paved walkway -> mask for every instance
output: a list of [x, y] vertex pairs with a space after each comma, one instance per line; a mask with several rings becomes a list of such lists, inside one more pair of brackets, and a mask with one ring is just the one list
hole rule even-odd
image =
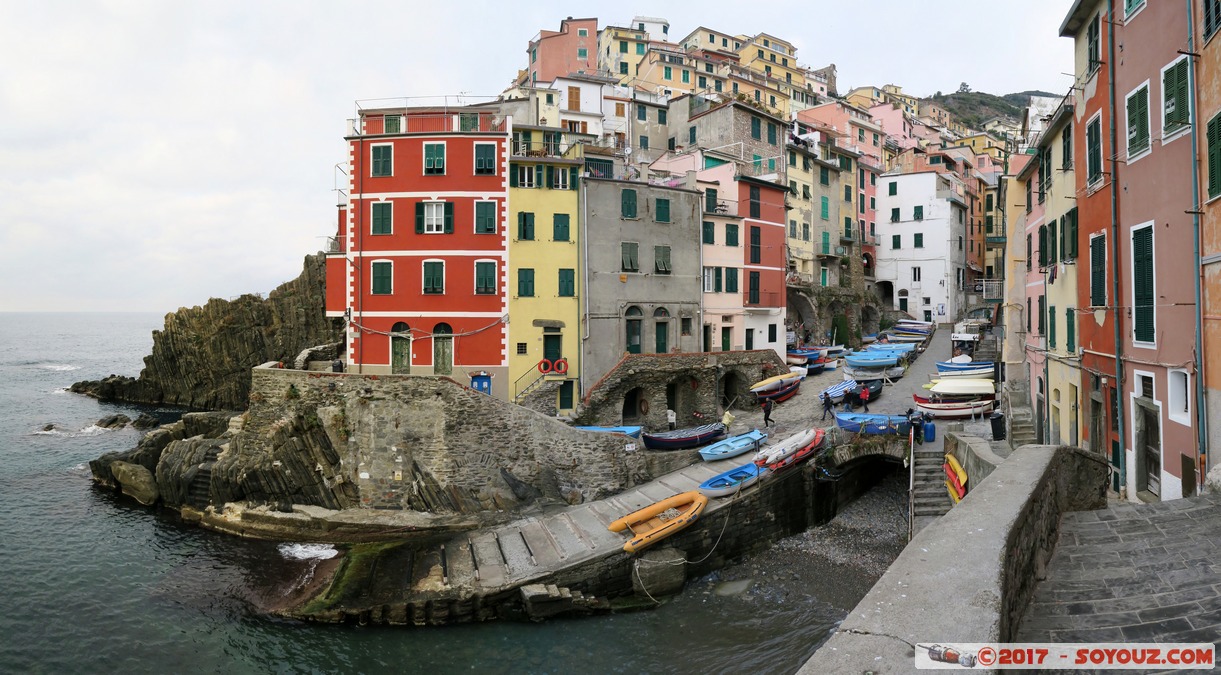
[[1059, 540], [1048, 567], [1046, 579], [1040, 583], [1014, 642], [1174, 642], [1221, 643], [1221, 497], [1211, 495], [1151, 504], [1116, 503], [1103, 510], [1065, 513]]

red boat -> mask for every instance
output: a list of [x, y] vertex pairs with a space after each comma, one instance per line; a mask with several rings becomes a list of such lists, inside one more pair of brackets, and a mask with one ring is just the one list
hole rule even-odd
[[766, 468], [775, 473], [791, 467], [807, 459], [815, 453], [823, 444], [825, 440], [825, 430], [818, 427], [812, 441], [800, 448], [795, 452], [772, 463], [766, 464]]

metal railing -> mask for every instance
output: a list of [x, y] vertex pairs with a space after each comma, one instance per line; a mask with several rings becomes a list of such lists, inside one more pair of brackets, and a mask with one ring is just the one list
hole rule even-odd
[[505, 132], [505, 120], [499, 115], [488, 112], [416, 113], [405, 110], [401, 112], [389, 111], [375, 113], [371, 112], [358, 119], [349, 120], [351, 128], [358, 134], [395, 134], [457, 132]]
[[985, 299], [1004, 299], [1004, 279], [986, 279], [981, 281], [983, 295]]
[[579, 144], [552, 139], [548, 141], [521, 141], [515, 140], [512, 144], [512, 155], [524, 157], [567, 157]]
[[347, 252], [346, 237], [335, 236], [337, 237], [327, 237], [325, 252], [328, 254], [342, 254]]
[[778, 307], [782, 299], [780, 293], [775, 291], [763, 291], [756, 293], [753, 299], [751, 293], [748, 291], [743, 293], [743, 305], [749, 307], [756, 307], [760, 306], [769, 307]]
[[703, 201], [703, 212], [716, 215], [738, 215], [738, 200], [728, 200], [722, 199], [710, 200], [706, 198]]

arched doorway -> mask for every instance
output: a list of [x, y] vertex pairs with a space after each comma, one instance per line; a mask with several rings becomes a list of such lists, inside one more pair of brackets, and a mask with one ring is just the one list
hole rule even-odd
[[433, 330], [433, 370], [435, 375], [451, 375], [453, 368], [453, 347], [452, 328], [446, 323], [438, 323]]
[[640, 354], [642, 350], [641, 337], [643, 312], [638, 306], [630, 306], [625, 310], [626, 324], [626, 352], [633, 354]]
[[647, 412], [647, 401], [645, 400], [642, 388], [637, 387], [628, 391], [625, 396], [622, 407], [622, 424], [628, 424], [638, 422]]
[[894, 291], [893, 282], [885, 280], [879, 280], [874, 284], [877, 295], [883, 307], [892, 308], [895, 306], [894, 299]]
[[880, 328], [880, 313], [876, 307], [872, 305], [862, 305], [860, 312], [861, 332], [867, 335], [877, 333]]
[[867, 252], [862, 255], [863, 271], [864, 277], [871, 278], [875, 276], [875, 263], [873, 255]]
[[739, 397], [739, 391], [744, 387], [743, 378], [735, 371], [728, 371], [721, 379], [718, 384], [720, 404], [723, 409], [728, 410], [735, 403], [735, 399]]
[[393, 374], [409, 374], [411, 366], [411, 337], [409, 324], [403, 322], [396, 322], [391, 329], [391, 365]]
[[900, 289], [898, 292], [898, 309], [901, 311], [907, 312], [909, 307], [909, 299], [908, 297], [909, 293], [907, 289]]
[[668, 335], [669, 319], [670, 315], [668, 311], [663, 307], [659, 307], [655, 309], [653, 316], [655, 323], [655, 352], [661, 354], [669, 352]]

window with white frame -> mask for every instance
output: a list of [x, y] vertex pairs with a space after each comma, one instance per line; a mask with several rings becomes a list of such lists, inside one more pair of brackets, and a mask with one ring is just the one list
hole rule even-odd
[[913, 266], [911, 269], [911, 276], [913, 282], [921, 282], [921, 268], [918, 266]]
[[532, 188], [535, 186], [535, 170], [534, 166], [528, 165], [517, 165], [516, 167], [518, 176], [517, 187]]
[[424, 232], [427, 234], [444, 232], [444, 202], [424, 202]]
[[1168, 388], [1168, 416], [1173, 420], [1191, 426], [1190, 395], [1190, 377], [1186, 370], [1175, 369], [1169, 371]]

